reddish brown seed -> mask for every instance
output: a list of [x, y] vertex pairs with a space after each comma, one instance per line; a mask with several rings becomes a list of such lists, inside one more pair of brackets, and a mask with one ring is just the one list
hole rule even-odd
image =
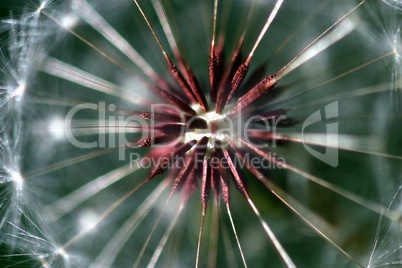
[[196, 115], [196, 112], [189, 106], [181, 100], [165, 90], [162, 89], [155, 86], [149, 86], [149, 89], [158, 96], [170, 104], [174, 105], [175, 106], [184, 112], [191, 115]]
[[213, 163], [214, 160], [215, 162], [218, 158], [215, 151], [211, 154], [211, 158], [208, 161], [208, 163], [211, 167], [211, 186], [212, 190], [215, 195], [216, 199], [216, 201], [219, 201], [220, 193], [220, 174], [218, 168], [216, 168], [216, 165], [220, 163]]
[[141, 148], [150, 146], [156, 144], [160, 144], [167, 143], [173, 141], [177, 138], [176, 136], [168, 135], [159, 135], [161, 136], [149, 137], [144, 139], [140, 139], [132, 143], [127, 147], [131, 148], [135, 148], [133, 147]]
[[229, 64], [224, 72], [223, 76], [220, 81], [219, 84], [217, 95], [216, 107], [215, 110], [217, 113], [221, 113], [225, 106], [227, 102], [227, 98], [231, 91], [232, 86], [231, 81], [232, 83], [232, 79], [236, 72], [240, 67], [242, 63], [242, 42], [241, 44], [240, 42], [238, 47], [234, 53]]
[[197, 169], [192, 169], [188, 175], [187, 174], [187, 179], [185, 180], [184, 185], [182, 191], [184, 195], [184, 199], [183, 201], [185, 204], [188, 200], [194, 193], [197, 189], [198, 185], [198, 174], [196, 170]]
[[205, 214], [207, 209], [207, 204], [208, 204], [211, 187], [211, 167], [209, 161], [209, 160], [204, 158], [203, 165], [202, 179], [201, 186], [201, 199], [203, 207], [203, 214]]
[[[146, 180], [146, 181], [150, 180], [159, 175], [163, 173], [174, 163], [176, 159], [178, 159], [182, 158], [184, 154], [188, 151], [196, 144], [196, 140], [192, 140], [182, 145], [177, 147], [174, 150], [167, 152], [168, 153], [161, 158], [162, 160], [158, 162], [151, 172], [151, 173]], [[171, 156], [176, 156], [173, 160]]]
[[178, 69], [175, 64], [171, 61], [169, 57], [166, 57], [166, 58], [168, 62], [169, 68], [172, 74], [172, 75], [178, 84], [179, 86], [190, 100], [191, 100], [192, 103], [197, 103], [197, 99], [189, 84], [187, 82], [180, 71]]
[[275, 74], [269, 76], [265, 78], [253, 88], [239, 99], [236, 104], [233, 110], [234, 113], [236, 113], [243, 109], [252, 103], [260, 97], [265, 93], [273, 88], [277, 83], [278, 82], [274, 79], [276, 75]]
[[230, 170], [236, 184], [238, 188], [243, 194], [247, 194], [247, 191], [246, 182], [244, 178], [241, 173], [240, 173], [236, 167], [236, 163], [235, 163], [227, 150], [222, 150], [225, 158], [226, 159]]
[[194, 154], [193, 156], [194, 150], [191, 154], [191, 155], [185, 157], [185, 161], [183, 166], [179, 166], [180, 170], [179, 174], [176, 177], [172, 188], [172, 192], [178, 191], [181, 187], [183, 183], [184, 185], [185, 180], [190, 179], [188, 178], [187, 177], [189, 173], [190, 173], [193, 168], [194, 164]]
[[230, 195], [229, 192], [229, 171], [227, 168], [227, 163], [221, 148], [223, 146], [219, 143], [221, 142], [216, 142], [215, 145], [216, 156], [218, 157], [219, 161], [219, 167], [218, 165], [217, 169], [219, 172], [219, 176], [221, 184], [222, 199], [224, 200], [225, 204], [229, 204]]
[[173, 52], [178, 62], [179, 69], [176, 68], [169, 58], [167, 58], [168, 63], [174, 77], [188, 97], [194, 102], [196, 102], [200, 105], [202, 110], [206, 112], [209, 110], [207, 101], [203, 92], [196, 77], [190, 68], [183, 59], [178, 48]]
[[231, 82], [231, 90], [228, 97], [226, 101], [226, 104], [231, 100], [235, 93], [238, 89], [246, 76], [248, 72], [249, 67], [248, 64], [244, 63], [242, 63], [236, 72]]
[[229, 204], [230, 200], [229, 185], [229, 183], [228, 176], [226, 172], [222, 172], [220, 178], [221, 186], [222, 198], [225, 204]]
[[203, 138], [199, 140], [194, 149], [189, 155], [185, 156], [185, 162], [183, 167], [181, 167], [181, 170], [174, 182], [173, 189], [172, 191], [176, 191], [179, 187], [183, 180], [184, 178], [186, 181], [186, 177], [194, 166], [194, 164], [199, 165], [199, 158], [203, 159], [205, 155], [206, 151], [206, 145], [209, 139], [208, 137], [203, 137]]
[[210, 89], [211, 101], [214, 102], [216, 101], [217, 89], [217, 75], [218, 61], [217, 57], [215, 53], [215, 47], [211, 47], [210, 55], [209, 60], [209, 77]]
[[195, 95], [199, 105], [201, 106], [201, 108], [204, 112], [208, 112], [209, 109], [207, 101], [203, 92], [198, 81], [193, 72], [189, 69], [187, 69], [188, 73], [189, 81], [192, 89]]
[[211, 94], [211, 101], [216, 103], [217, 99], [217, 95], [219, 88], [220, 84], [222, 83], [222, 79], [226, 70], [226, 66], [224, 64], [224, 45], [225, 39], [221, 36], [218, 41], [218, 45], [216, 47], [215, 53], [217, 61], [216, 77], [215, 82], [215, 90], [213, 94], [212, 96]]

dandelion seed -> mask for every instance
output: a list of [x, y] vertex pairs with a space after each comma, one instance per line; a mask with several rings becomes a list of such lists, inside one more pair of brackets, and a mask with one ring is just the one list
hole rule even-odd
[[[396, 146], [400, 133], [398, 103], [387, 102], [385, 96], [391, 87], [396, 93], [401, 83], [399, 72], [400, 30], [379, 29], [390, 37], [384, 42], [366, 31], [374, 24], [377, 28], [385, 5], [399, 9], [398, 3], [390, 1], [314, 1], [292, 2], [280, 0], [264, 3], [257, 1], [121, 1], [117, 2], [76, 0], [69, 2], [40, 1], [31, 12], [4, 21], [11, 30], [10, 48], [1, 59], [8, 78], [0, 83], [19, 104], [15, 117], [10, 113], [1, 116], [1, 122], [9, 122], [0, 135], [1, 144], [6, 153], [1, 155], [0, 192], [4, 202], [0, 204], [0, 237], [14, 253], [2, 255], [18, 262], [21, 257], [29, 257], [44, 267], [189, 267], [243, 266], [247, 267], [276, 266], [343, 267], [335, 263], [328, 263], [330, 255], [340, 260], [344, 266], [371, 267], [377, 263], [399, 264], [402, 258], [396, 257], [386, 263], [390, 254], [380, 255], [372, 253], [368, 262], [358, 257], [365, 246], [365, 233], [379, 218], [399, 226], [402, 217], [399, 209], [386, 209], [381, 202], [396, 185], [402, 153]], [[377, 241], [372, 252], [382, 251], [382, 243]], [[0, 108], [6, 107], [6, 101], [1, 94]], [[401, 25], [400, 17], [394, 16], [395, 25]], [[12, 182], [17, 194], [6, 187]], [[318, 251], [310, 257], [307, 252]]]

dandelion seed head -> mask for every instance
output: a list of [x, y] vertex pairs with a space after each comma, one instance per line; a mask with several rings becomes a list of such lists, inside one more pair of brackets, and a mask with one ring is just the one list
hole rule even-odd
[[[26, 83], [14, 93], [16, 99], [32, 93], [35, 104], [27, 104], [37, 109], [27, 127], [33, 126], [32, 132], [45, 131], [29, 140], [26, 164], [30, 169], [5, 175], [18, 187], [31, 182], [38, 184], [40, 195], [50, 187], [52, 201], [45, 200], [47, 211], [63, 210], [58, 216], [45, 218], [61, 239], [45, 252], [41, 259], [44, 267], [60, 267], [59, 261], [75, 259], [75, 247], [95, 261], [90, 267], [141, 267], [151, 249], [155, 251], [148, 267], [154, 267], [160, 254], [168, 254], [170, 231], [177, 227], [188, 228], [188, 224], [175, 225], [181, 210], [185, 211], [190, 197], [200, 192], [204, 215], [213, 216], [206, 219], [207, 232], [200, 228], [199, 245], [205, 248], [205, 233], [212, 231], [209, 244], [220, 248], [219, 241], [232, 241], [225, 232], [210, 230], [225, 222], [217, 213], [226, 210], [210, 206], [212, 193], [226, 204], [235, 236], [243, 259], [242, 245], [247, 245], [246, 260], [250, 263], [262, 250], [266, 251], [267, 244], [250, 224], [253, 235], [248, 235], [243, 225], [238, 239], [234, 225], [238, 224], [240, 201], [236, 197], [243, 194], [251, 208], [250, 212], [274, 246], [287, 267], [293, 267], [292, 256], [287, 256], [288, 217], [284, 218], [285, 224], [275, 223], [277, 206], [255, 190], [258, 183], [265, 186], [266, 193], [276, 195], [281, 206], [294, 212], [328, 244], [343, 252], [343, 247], [328, 239], [341, 216], [334, 215], [334, 222], [327, 221], [325, 212], [310, 210], [309, 205], [317, 199], [292, 198], [291, 181], [301, 179], [300, 185], [316, 183], [334, 194], [372, 210], [371, 203], [343, 186], [344, 181], [338, 181], [332, 186], [332, 171], [314, 169], [313, 161], [303, 148], [305, 141], [328, 152], [326, 147], [337, 146], [338, 134], [325, 132], [325, 126], [338, 122], [333, 118], [326, 118], [322, 104], [354, 96], [354, 86], [365, 79], [351, 79], [365, 62], [355, 50], [362, 51], [368, 59], [371, 50], [357, 45], [354, 31], [361, 26], [347, 0], [340, 4], [336, 1], [312, 1], [287, 3], [283, 1], [216, 1], [216, 40], [205, 39], [209, 31], [188, 30], [175, 12], [195, 11], [188, 18], [202, 17], [212, 7], [208, 1], [197, 1], [202, 9], [195, 8], [187, 1], [177, 1], [169, 7], [167, 1], [134, 1], [138, 6], [142, 6], [151, 26], [144, 31], [140, 23], [127, 16], [115, 16], [122, 2], [105, 1], [111, 8], [100, 1], [72, 0], [66, 10], [50, 10], [49, 1], [44, 1], [33, 9], [39, 15], [28, 23], [35, 26], [41, 19], [57, 37], [40, 69], [38, 84], [55, 85], [41, 88], [30, 84], [26, 93]], [[71, 127], [81, 143], [88, 141], [99, 144], [99, 148], [87, 152], [67, 143], [59, 143], [61, 154], [37, 160], [39, 146], [44, 153], [50, 151], [47, 138], [62, 139], [68, 126], [61, 117], [41, 116], [48, 111], [67, 111], [72, 105], [90, 104], [74, 116]], [[48, 32], [34, 26], [18, 33], [19, 37], [27, 36], [36, 42], [18, 42], [14, 47], [18, 60], [15, 78], [26, 78], [35, 73], [36, 61], [31, 60], [38, 40]], [[149, 160], [150, 166], [140, 168], [141, 175], [111, 156], [122, 143], [115, 140], [128, 135], [134, 161]], [[34, 221], [29, 221], [28, 227], [37, 230], [32, 234], [16, 223], [14, 227], [18, 243], [23, 245], [25, 240], [50, 244]], [[322, 116], [321, 132], [306, 134], [302, 144], [298, 130], [312, 109]], [[286, 178], [277, 180], [275, 170], [265, 166], [252, 167], [254, 159], [246, 159], [247, 153], [270, 163], [286, 158]], [[251, 140], [245, 141], [245, 128], [241, 121], [256, 117], [275, 119], [286, 116], [279, 128], [279, 134], [273, 132], [264, 120], [251, 120]], [[352, 150], [362, 144], [367, 149], [363, 138], [339, 136], [345, 149]], [[261, 27], [257, 13], [275, 20], [265, 36], [256, 31]], [[169, 154], [185, 162], [181, 168], [167, 160], [165, 166], [150, 161]], [[181, 252], [172, 266], [194, 266], [192, 255]], [[115, 190], [123, 196], [108, 195], [99, 202], [108, 204], [104, 212], [88, 207], [99, 201], [98, 197]], [[149, 28], [154, 28], [162, 50], [150, 51]], [[179, 143], [161, 148], [145, 148], [154, 141], [165, 141], [173, 137]], [[205, 54], [203, 65], [192, 66], [205, 49], [201, 43], [213, 46], [210, 58]], [[283, 142], [271, 150], [278, 153], [274, 158], [269, 149], [253, 147], [273, 140]], [[149, 227], [159, 235], [162, 223], [168, 227], [157, 247], [155, 234], [142, 232]], [[117, 121], [127, 115], [136, 119], [116, 131]], [[350, 110], [367, 112], [366, 104], [352, 101]], [[131, 263], [133, 252], [142, 247], [144, 239], [143, 253], [138, 254], [139, 265]], [[209, 266], [220, 266], [225, 260], [218, 256], [208, 261]], [[92, 249], [87, 240], [109, 241], [105, 247], [98, 245]], [[248, 57], [256, 57], [249, 69], [240, 64]], [[234, 162], [236, 157], [245, 158], [248, 164], [240, 167]], [[235, 45], [241, 47], [237, 61], [231, 58]], [[177, 127], [185, 124], [194, 121], [178, 136]], [[169, 63], [152, 61], [164, 54]], [[399, 42], [395, 42], [394, 49], [399, 62]], [[266, 46], [253, 45], [257, 36]], [[236, 39], [244, 29], [244, 44]], [[222, 166], [208, 165], [215, 157]], [[168, 175], [162, 178], [145, 177], [148, 170], [153, 176]], [[205, 17], [205, 21], [196, 24], [202, 29], [210, 18]], [[297, 119], [286, 117], [292, 108]], [[57, 227], [65, 225], [70, 234], [64, 233]], [[267, 211], [272, 212], [272, 220], [265, 221]], [[97, 259], [104, 259], [109, 265], [98, 265]], [[316, 178], [314, 173], [324, 174], [330, 178]], [[28, 47], [28, 53], [19, 53], [19, 48]], [[189, 214], [190, 225], [194, 225], [194, 214]], [[152, 189], [157, 183], [166, 190]], [[196, 75], [193, 81], [190, 73], [193, 67]], [[233, 98], [224, 95], [234, 89]], [[233, 220], [229, 209], [229, 203], [233, 208]], [[101, 224], [108, 219], [114, 225]], [[201, 161], [194, 156], [201, 151]], [[258, 62], [262, 63], [262, 70], [257, 70]], [[196, 267], [206, 265], [197, 260]], [[78, 15], [68, 13], [71, 7]], [[242, 7], [231, 8], [232, 2]], [[295, 255], [296, 264], [303, 264]], [[10, 211], [20, 209], [11, 205]], [[123, 258], [130, 253], [130, 261]], [[84, 27], [75, 27], [79, 21]], [[208, 255], [216, 254], [212, 248]], [[303, 228], [291, 228], [296, 232]], [[353, 112], [351, 116], [362, 116]]]
[[199, 115], [196, 116], [206, 121], [207, 127], [206, 129], [196, 129], [193, 131], [189, 131], [185, 133], [183, 141], [185, 143], [189, 142], [193, 140], [199, 141], [204, 137], [210, 138], [207, 144], [208, 150], [207, 154], [210, 155], [210, 153], [214, 151], [215, 143], [220, 142], [226, 144], [230, 138], [228, 134], [224, 133], [224, 130], [228, 130], [230, 128], [225, 124], [225, 120], [227, 117], [227, 115], [219, 113], [212, 111], [205, 113], [201, 112], [201, 108], [198, 104], [195, 108], [199, 108]]

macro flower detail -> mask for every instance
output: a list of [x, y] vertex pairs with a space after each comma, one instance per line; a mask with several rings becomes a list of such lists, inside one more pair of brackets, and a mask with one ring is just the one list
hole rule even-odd
[[401, 266], [400, 162], [402, 158], [400, 147], [400, 46], [402, 21], [399, 2], [386, 0], [264, 1], [218, 0], [202, 1], [128, 0], [121, 1], [91, 0], [52, 1], [41, 0], [36, 3], [25, 4], [1, 21], [0, 140], [0, 266], [7, 267], [380, 267]]

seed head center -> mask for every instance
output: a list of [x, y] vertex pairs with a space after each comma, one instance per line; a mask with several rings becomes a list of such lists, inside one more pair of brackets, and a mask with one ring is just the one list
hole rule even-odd
[[[196, 128], [192, 129], [186, 133], [185, 138], [185, 142], [188, 142], [194, 139], [198, 141], [204, 137], [209, 137], [209, 141], [207, 145], [208, 147], [208, 151], [210, 152], [214, 151], [215, 144], [216, 140], [222, 143], [226, 143], [229, 137], [225, 131], [227, 128], [225, 121], [226, 115], [217, 113], [214, 111], [209, 112], [197, 115], [197, 117], [205, 121], [207, 126], [206, 128]], [[209, 155], [209, 153], [206, 154]]]

